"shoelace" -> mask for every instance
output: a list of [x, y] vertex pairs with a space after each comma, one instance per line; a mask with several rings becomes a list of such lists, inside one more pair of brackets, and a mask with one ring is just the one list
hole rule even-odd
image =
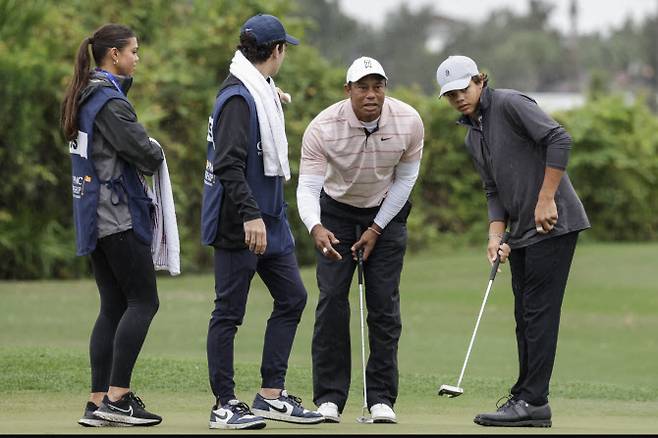
[[244, 402], [240, 402], [238, 403], [233, 405], [229, 405], [229, 409], [233, 411], [235, 413], [241, 416], [246, 415], [253, 415], [248, 405]]
[[513, 403], [514, 401], [514, 395], [510, 394], [500, 398], [496, 403], [497, 410], [501, 410], [507, 407]]
[[128, 396], [129, 399], [135, 401], [141, 408], [145, 409], [145, 405], [141, 399], [133, 393], [131, 391]]
[[291, 399], [290, 400], [294, 406], [295, 404], [297, 407], [301, 407], [302, 399], [293, 395], [289, 394], [287, 394], [287, 399]]

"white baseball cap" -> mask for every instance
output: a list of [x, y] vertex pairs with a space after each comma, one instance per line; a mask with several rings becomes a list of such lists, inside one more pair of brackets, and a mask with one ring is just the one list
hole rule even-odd
[[467, 88], [473, 76], [480, 75], [476, 64], [471, 58], [464, 56], [450, 56], [440, 64], [437, 70], [436, 76], [438, 84], [441, 86], [439, 97], [450, 91], [463, 89]]
[[347, 71], [346, 79], [346, 83], [355, 82], [368, 75], [373, 74], [378, 74], [388, 80], [383, 68], [377, 60], [369, 57], [360, 57], [353, 62]]

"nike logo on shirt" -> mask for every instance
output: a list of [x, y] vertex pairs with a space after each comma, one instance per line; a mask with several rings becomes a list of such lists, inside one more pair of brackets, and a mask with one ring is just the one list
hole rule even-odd
[[388, 137], [384, 138], [381, 138], [381, 141], [386, 141], [392, 138], [393, 137]]

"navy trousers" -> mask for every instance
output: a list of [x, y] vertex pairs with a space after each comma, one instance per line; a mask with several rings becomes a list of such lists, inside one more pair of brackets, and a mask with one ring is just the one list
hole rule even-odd
[[273, 310], [266, 327], [261, 366], [262, 387], [271, 388], [285, 388], [285, 376], [287, 371], [288, 361], [298, 324], [307, 300], [307, 293], [300, 276], [297, 262], [294, 252], [285, 255], [264, 257], [257, 256], [248, 250], [231, 250], [215, 249], [215, 307], [210, 319], [207, 342], [207, 353], [210, 383], [213, 392], [222, 406], [235, 397], [234, 366], [234, 339], [238, 328], [242, 323], [246, 308], [246, 303], [251, 281], [256, 272], [265, 284], [274, 300]]

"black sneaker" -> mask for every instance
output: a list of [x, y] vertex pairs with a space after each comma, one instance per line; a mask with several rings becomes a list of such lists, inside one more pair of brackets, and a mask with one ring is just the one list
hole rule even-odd
[[95, 417], [105, 420], [113, 422], [139, 426], [152, 426], [161, 423], [162, 418], [145, 410], [145, 406], [141, 399], [131, 392], [129, 392], [116, 402], [111, 402], [106, 394], [100, 407], [93, 413]]
[[551, 418], [551, 410], [549, 404], [538, 406], [532, 405], [522, 400], [516, 400], [512, 398], [503, 405], [499, 407], [497, 412], [480, 414], [474, 418], [474, 422], [479, 425], [488, 426], [525, 427], [551, 427], [552, 423]]
[[289, 395], [286, 390], [282, 390], [280, 396], [275, 399], [267, 399], [263, 397], [257, 392], [252, 407], [252, 412], [257, 415], [262, 417], [268, 419], [301, 424], [318, 424], [324, 422], [323, 415], [315, 411], [311, 411], [304, 408], [301, 404], [302, 400], [294, 395]]
[[[83, 416], [78, 420], [78, 424], [85, 427], [111, 427], [117, 425], [121, 426], [125, 424], [116, 424], [112, 422], [95, 417], [93, 414], [98, 408], [94, 403], [89, 401], [85, 407]], [[126, 423], [125, 426], [129, 426]]]

